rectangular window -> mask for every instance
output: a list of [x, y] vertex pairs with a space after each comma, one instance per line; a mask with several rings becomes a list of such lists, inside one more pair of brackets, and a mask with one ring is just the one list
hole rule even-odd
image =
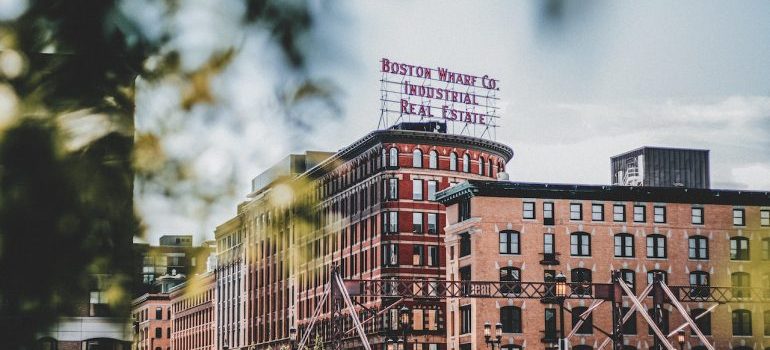
[[743, 209], [733, 209], [733, 225], [736, 226], [745, 226], [745, 210]]
[[520, 254], [519, 237], [519, 232], [506, 230], [499, 232], [499, 253], [504, 254]]
[[157, 306], [155, 314], [155, 319], [158, 320], [162, 320], [162, 308]]
[[666, 258], [666, 237], [661, 235], [651, 235], [647, 237], [647, 258]]
[[763, 226], [770, 226], [770, 210], [760, 210], [760, 225]]
[[592, 221], [604, 221], [604, 205], [602, 204], [592, 204]]
[[634, 256], [634, 237], [631, 235], [626, 233], [622, 233], [614, 236], [614, 253], [615, 257], [623, 257], [628, 258]]
[[382, 247], [382, 253], [383, 261], [382, 259], [383, 266], [387, 267], [392, 266], [398, 266], [398, 244], [383, 244]]
[[523, 218], [526, 219], [535, 219], [535, 203], [533, 202], [523, 202]]
[[654, 206], [654, 223], [665, 223], [666, 221], [666, 207], [662, 206]]
[[704, 224], [704, 208], [700, 207], [692, 207], [691, 212], [691, 220], [692, 224], [695, 224], [700, 225]]
[[423, 233], [423, 213], [419, 212], [413, 212], [413, 232], [416, 233]]
[[761, 242], [762, 246], [762, 259], [765, 260], [770, 260], [770, 238], [763, 238]]
[[460, 313], [461, 321], [460, 334], [467, 334], [471, 332], [471, 305], [465, 305], [460, 307]]
[[415, 200], [423, 200], [423, 180], [413, 180], [413, 194], [412, 199]]
[[732, 237], [730, 240], [730, 260], [750, 260], [749, 247], [749, 239], [744, 237]]
[[388, 187], [387, 192], [388, 194], [387, 199], [390, 200], [397, 200], [398, 198], [398, 179], [396, 178], [391, 178], [389, 179], [388, 180]]
[[558, 339], [557, 333], [556, 308], [545, 308], [544, 313], [544, 339], [549, 340], [550, 342], [554, 342]]
[[424, 265], [424, 247], [421, 245], [414, 245], [413, 248], [413, 260], [412, 265], [416, 266], [420, 266]]
[[[634, 311], [628, 319], [623, 325], [623, 334], [626, 335], [633, 335], [637, 334], [636, 319], [636, 311]], [[630, 310], [630, 308], [628, 307], [622, 307], [622, 313], [623, 315], [627, 314]]]
[[570, 220], [582, 220], [582, 204], [578, 203], [571, 203], [570, 206]]
[[613, 205], [613, 221], [616, 222], [624, 222], [625, 220], [625, 205], [621, 204], [617, 204]]
[[688, 257], [691, 259], [708, 259], [708, 239], [703, 236], [694, 236], [689, 238], [688, 239]]
[[[585, 319], [580, 327], [576, 330], [575, 334], [593, 334], [593, 324], [592, 319], [593, 313], [590, 313]], [[577, 324], [580, 319], [580, 315], [587, 311], [588, 307], [574, 307], [572, 310], [572, 328], [575, 328]]]
[[543, 211], [544, 225], [554, 225], [554, 203], [550, 202], [544, 202], [543, 205]]
[[571, 234], [570, 239], [570, 250], [572, 256], [591, 256], [590, 237], [589, 233], [575, 233]]
[[433, 180], [429, 180], [427, 184], [428, 188], [427, 190], [428, 200], [434, 201], [436, 199], [435, 196], [438, 186], [438, 182]]
[[458, 222], [461, 222], [466, 220], [470, 218], [471, 212], [471, 207], [470, 198], [466, 198], [459, 201], [458, 206]]
[[556, 258], [553, 256], [555, 252], [554, 239], [554, 235], [549, 233], [545, 234], [544, 235], [544, 241], [543, 252], [546, 256], [547, 257]]
[[162, 328], [158, 327], [156, 327], [155, 330], [155, 338], [162, 338]]
[[427, 214], [428, 224], [428, 233], [433, 234], [434, 234], [438, 233], [437, 228], [437, 214], [435, 213], [429, 213]]
[[460, 257], [462, 257], [470, 255], [471, 251], [471, 241], [469, 233], [462, 233], [460, 236]]
[[646, 220], [646, 207], [642, 205], [634, 205], [633, 210], [633, 216], [634, 222], [645, 222]]
[[428, 266], [433, 267], [438, 267], [439, 265], [439, 254], [438, 246], [428, 246]]
[[398, 232], [398, 212], [394, 211], [382, 212], [382, 217], [383, 233], [390, 234]]

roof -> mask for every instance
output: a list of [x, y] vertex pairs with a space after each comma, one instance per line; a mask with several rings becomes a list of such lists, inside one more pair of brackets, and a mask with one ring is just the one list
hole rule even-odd
[[697, 152], [701, 152], [708, 153], [711, 151], [707, 149], [682, 148], [672, 147], [650, 146], [643, 146], [612, 156], [611, 155], [611, 159], [622, 157], [639, 151], [650, 150], [662, 150], [667, 151], [665, 150], [676, 151]]
[[622, 186], [604, 185], [561, 184], [516, 182], [487, 180], [470, 180], [437, 193], [436, 200], [445, 205], [451, 205], [462, 199], [476, 196], [491, 197], [566, 199], [585, 200], [629, 201], [673, 203], [770, 206], [770, 191], [753, 191], [710, 189], [678, 187]]

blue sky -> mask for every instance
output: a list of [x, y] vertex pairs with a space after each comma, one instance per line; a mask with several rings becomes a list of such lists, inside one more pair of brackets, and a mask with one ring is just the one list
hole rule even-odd
[[609, 182], [609, 156], [644, 145], [702, 148], [711, 149], [712, 188], [770, 190], [770, 2], [764, 1], [719, 2], [715, 1], [578, 1], [455, 2], [361, 1], [312, 2], [314, 11], [318, 15], [315, 30], [302, 40], [309, 51], [309, 75], [334, 86], [340, 111], [319, 107], [290, 112], [307, 123], [308, 128], [298, 128], [274, 113], [273, 86], [293, 81], [291, 75], [275, 67], [280, 55], [260, 29], [240, 32], [227, 24], [243, 10], [237, 0], [212, 8], [204, 1], [191, 1], [187, 12], [172, 23], [179, 35], [173, 44], [188, 57], [186, 64], [195, 68], [212, 50], [232, 44], [241, 48], [235, 62], [214, 83], [219, 103], [185, 112], [174, 110], [174, 82], [144, 88], [137, 101], [138, 129], [159, 129], [158, 120], [189, 120], [182, 132], [169, 137], [163, 145], [172, 153], [188, 153], [203, 188], [216, 188], [228, 180], [227, 191], [211, 191], [216, 200], [203, 206], [150, 194], [138, 196], [151, 239], [165, 233], [190, 232], [201, 238], [213, 235], [213, 228], [235, 214], [235, 206], [249, 192], [249, 180], [288, 153], [306, 150], [337, 150], [376, 128], [379, 117], [379, 59], [383, 57], [416, 64], [448, 67], [456, 71], [494, 75], [500, 78], [502, 117], [496, 140], [512, 146], [517, 154], [507, 167], [512, 180], [603, 184]]

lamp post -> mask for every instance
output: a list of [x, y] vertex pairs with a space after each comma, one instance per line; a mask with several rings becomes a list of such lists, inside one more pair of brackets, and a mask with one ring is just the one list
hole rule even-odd
[[677, 334], [677, 341], [679, 345], [680, 350], [682, 350], [684, 349], [685, 339], [685, 332], [684, 330], [680, 330]]
[[296, 341], [297, 339], [297, 329], [293, 326], [289, 328], [289, 334], [290, 346], [290, 350], [294, 350]]
[[502, 335], [502, 324], [498, 322], [495, 326], [495, 334], [494, 339], [492, 339], [491, 330], [491, 324], [487, 321], [484, 325], [484, 336], [487, 346], [492, 345], [492, 350], [495, 350], [495, 345], [499, 345], [501, 341]]
[[403, 350], [407, 350], [407, 335], [410, 325], [411, 309], [404, 305], [399, 310], [399, 314], [400, 324], [402, 329], [403, 339]]
[[567, 295], [567, 283], [566, 276], [560, 272], [555, 276], [555, 294], [556, 300], [559, 305], [560, 309], [560, 319], [558, 347], [559, 350], [566, 350], [565, 328], [564, 321], [564, 302]]

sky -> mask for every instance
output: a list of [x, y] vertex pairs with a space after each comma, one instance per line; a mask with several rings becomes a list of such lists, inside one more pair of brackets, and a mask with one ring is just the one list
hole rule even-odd
[[[163, 139], [164, 150], [191, 159], [196, 181], [192, 186], [206, 192], [205, 206], [188, 198], [170, 198], [157, 193], [136, 194], [150, 242], [163, 234], [192, 233], [198, 242], [213, 237], [214, 228], [235, 215], [236, 207], [250, 191], [250, 179], [289, 153], [310, 150], [336, 151], [377, 128], [379, 120], [379, 60], [384, 57], [404, 63], [444, 67], [471, 74], [490, 74], [500, 78], [501, 116], [495, 140], [513, 147], [515, 155], [506, 168], [512, 181], [606, 184], [610, 182], [609, 157], [644, 145], [710, 149], [712, 188], [770, 190], [770, 20], [770, 2], [664, 1], [525, 1], [459, 2], [429, 1], [347, 1], [311, 2], [316, 18], [312, 32], [302, 39], [308, 53], [308, 75], [328, 86], [335, 99], [335, 105], [315, 104], [296, 111], [276, 108], [275, 88], [290, 85], [296, 77], [277, 67], [281, 54], [259, 28], [241, 32], [231, 26], [232, 20], [244, 10], [237, 0], [215, 5], [190, 0], [172, 24], [180, 35], [171, 43], [185, 54], [183, 64], [195, 68], [213, 50], [233, 44], [240, 48], [236, 59], [213, 83], [218, 103], [181, 112], [173, 108], [178, 100], [174, 82], [152, 86], [138, 84], [137, 129], [158, 130], [171, 121], [185, 120], [183, 130]], [[133, 8], [145, 21], [153, 22], [152, 10]]]

